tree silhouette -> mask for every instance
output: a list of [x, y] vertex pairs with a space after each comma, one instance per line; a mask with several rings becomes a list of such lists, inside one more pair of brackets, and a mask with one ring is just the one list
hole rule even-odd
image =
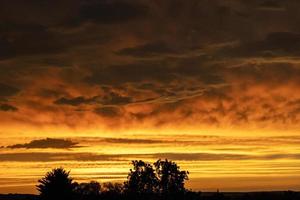
[[37, 181], [40, 183], [36, 186], [38, 191], [40, 192], [40, 195], [41, 199], [46, 200], [61, 200], [72, 199], [75, 185], [74, 186], [72, 178], [70, 178], [69, 173], [62, 168], [56, 168], [46, 174], [44, 178], [43, 178]]
[[165, 161], [159, 160], [158, 161], [154, 163], [155, 169], [156, 167], [156, 172], [159, 179], [159, 192], [166, 194], [180, 193], [185, 192], [185, 189], [184, 184], [185, 180], [188, 180], [188, 176], [189, 172], [187, 171], [180, 171], [180, 167], [174, 162], [166, 160]]
[[153, 193], [155, 192], [158, 185], [158, 179], [152, 166], [152, 165], [141, 160], [140, 161], [134, 160], [136, 161], [132, 161], [133, 167], [133, 169], [130, 169], [130, 173], [128, 175], [128, 180], [125, 184], [125, 188], [127, 192], [131, 193], [140, 194], [148, 194]]
[[187, 199], [198, 199], [199, 195], [185, 190], [184, 186], [185, 180], [188, 180], [188, 171], [181, 171], [175, 162], [169, 161], [167, 159], [163, 161], [159, 160], [154, 163], [154, 167], [150, 164], [141, 160], [132, 161], [133, 169], [131, 169], [128, 175], [128, 179], [123, 185], [118, 183], [104, 183], [102, 189], [100, 183], [93, 181], [86, 183], [78, 183], [73, 181], [68, 172], [61, 168], [54, 169], [46, 174], [44, 178], [40, 179], [37, 188], [40, 193], [40, 200], [87, 200], [108, 199], [112, 200], [123, 199], [145, 199], [143, 200], [152, 199], [184, 199], [188, 197]]

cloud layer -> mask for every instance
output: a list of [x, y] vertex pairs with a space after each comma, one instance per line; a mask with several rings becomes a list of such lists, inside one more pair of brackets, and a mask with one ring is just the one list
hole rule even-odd
[[20, 148], [33, 149], [53, 148], [59, 149], [63, 149], [74, 148], [78, 143], [70, 141], [71, 140], [58, 139], [46, 138], [48, 139], [34, 140], [30, 141], [29, 143], [21, 144], [16, 144], [8, 146], [7, 147], [7, 148], [16, 149]]
[[[0, 52], [0, 100], [1, 108], [0, 117], [7, 124], [19, 124], [35, 127], [49, 127], [66, 126], [73, 128], [129, 129], [134, 126], [139, 129], [171, 127], [175, 129], [182, 127], [204, 128], [217, 127], [287, 129], [298, 129], [300, 120], [298, 87], [300, 74], [299, 57], [300, 30], [297, 23], [300, 19], [297, 2], [290, 0], [284, 2], [255, 0], [250, 2], [235, 0], [229, 2], [200, 0], [184, 1], [132, 1], [124, 0], [102, 1], [74, 1], [65, 0], [55, 3], [48, 1], [39, 4], [35, 1], [19, 2], [13, 5], [8, 1], [1, 1], [0, 43], [3, 48]], [[54, 18], [49, 10], [56, 10], [57, 14]]]

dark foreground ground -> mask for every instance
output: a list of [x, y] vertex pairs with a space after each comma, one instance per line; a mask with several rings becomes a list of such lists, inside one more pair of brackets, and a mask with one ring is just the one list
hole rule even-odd
[[[226, 192], [222, 193], [222, 192], [218, 193], [214, 192], [190, 192], [184, 196], [180, 197], [179, 196], [175, 197], [168, 198], [151, 196], [145, 197], [142, 196], [136, 197], [112, 196], [111, 197], [107, 196], [100, 196], [94, 199], [99, 200], [103, 199], [107, 200], [128, 199], [149, 199], [153, 200], [160, 199], [175, 199], [194, 200], [198, 200], [196, 199], [203, 200], [300, 200], [300, 192], [286, 191], [278, 192]], [[0, 200], [39, 200], [38, 196], [34, 195], [18, 194], [0, 194]]]

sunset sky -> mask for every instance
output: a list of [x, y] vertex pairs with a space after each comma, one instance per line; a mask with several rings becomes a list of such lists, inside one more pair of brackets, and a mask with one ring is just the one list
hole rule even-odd
[[194, 190], [213, 191], [300, 190], [300, 0], [61, 0], [0, 0], [0, 193], [36, 193], [35, 186], [39, 178], [52, 168], [61, 166], [69, 170], [76, 181], [124, 181], [130, 168], [130, 160], [141, 159], [152, 162], [160, 158], [168, 158], [178, 163], [182, 169], [191, 172], [187, 187]]

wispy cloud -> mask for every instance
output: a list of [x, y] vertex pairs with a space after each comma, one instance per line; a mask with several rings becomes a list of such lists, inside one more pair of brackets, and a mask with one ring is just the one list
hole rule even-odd
[[136, 159], [143, 159], [150, 160], [163, 159], [167, 158], [176, 161], [226, 161], [230, 160], [234, 161], [239, 160], [277, 160], [283, 159], [298, 160], [300, 159], [300, 154], [294, 153], [296, 154], [271, 154], [261, 155], [243, 154], [239, 154], [219, 153], [221, 154], [213, 153], [165, 153], [143, 154], [105, 154], [83, 153], [55, 153], [45, 152], [43, 153], [30, 152], [26, 153], [0, 153], [0, 161], [4, 162], [6, 161], [29, 162], [46, 162], [69, 161], [76, 161], [80, 162], [91, 161], [129, 161]]

